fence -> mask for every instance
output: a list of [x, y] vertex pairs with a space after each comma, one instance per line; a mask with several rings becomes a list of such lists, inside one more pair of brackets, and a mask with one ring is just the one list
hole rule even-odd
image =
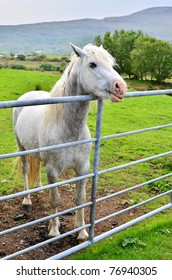
[[[3, 258], [5, 260], [14, 258], [50, 243], [54, 242], [79, 231], [82, 229], [89, 229], [89, 236], [88, 240], [49, 258], [50, 260], [64, 258], [99, 241], [133, 225], [154, 215], [172, 207], [172, 190], [159, 194], [146, 200], [126, 208], [97, 220], [95, 220], [95, 214], [96, 204], [108, 199], [121, 195], [140, 188], [156, 181], [170, 177], [172, 173], [167, 174], [159, 177], [109, 195], [96, 199], [98, 177], [103, 174], [122, 169], [141, 163], [167, 156], [172, 154], [171, 150], [166, 152], [117, 166], [104, 170], [99, 171], [99, 163], [100, 145], [101, 141], [132, 135], [165, 128], [172, 127], [172, 123], [159, 126], [156, 126], [138, 130], [106, 136], [101, 136], [103, 101], [102, 99], [98, 99], [98, 104], [96, 126], [96, 136], [87, 140], [79, 141], [57, 145], [22, 152], [18, 152], [0, 155], [0, 160], [4, 159], [19, 156], [26, 154], [39, 153], [45, 151], [58, 149], [76, 145], [81, 145], [90, 142], [95, 142], [93, 172], [84, 176], [73, 178], [54, 184], [44, 186], [29, 190], [30, 191], [24, 191], [0, 197], [0, 202], [41, 191], [66, 184], [73, 183], [85, 178], [92, 178], [92, 189], [91, 200], [85, 204], [68, 209], [55, 214], [32, 221], [0, 232], [0, 237], [34, 225], [43, 222], [50, 220], [52, 218], [61, 216], [81, 208], [90, 207], [90, 220], [88, 224], [79, 228], [72, 230], [61, 235], [47, 240], [14, 253]], [[148, 213], [138, 217], [132, 220], [110, 230], [98, 236], [94, 235], [95, 226], [100, 223], [121, 214], [167, 195], [170, 196], [169, 203]], [[65, 97], [49, 99], [39, 100], [18, 101], [0, 102], [0, 108], [8, 108], [39, 105], [83, 101], [91, 101], [95, 99], [91, 96], [78, 96], [76, 97]], [[158, 91], [150, 91], [127, 93], [126, 98], [150, 96], [172, 94], [172, 90], [160, 90]]]

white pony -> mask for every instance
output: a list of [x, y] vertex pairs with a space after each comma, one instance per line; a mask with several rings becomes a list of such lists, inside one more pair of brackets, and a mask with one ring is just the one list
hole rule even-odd
[[[88, 114], [89, 102], [80, 102], [61, 104], [15, 108], [13, 112], [13, 122], [14, 130], [19, 150], [21, 151], [54, 145], [62, 143], [86, 139], [90, 138], [90, 133], [86, 123]], [[85, 95], [90, 94], [102, 98], [108, 98], [112, 101], [121, 102], [125, 95], [127, 88], [126, 84], [120, 75], [113, 69], [114, 61], [112, 57], [103, 47], [99, 47], [89, 44], [82, 49], [71, 44], [74, 53], [69, 64], [61, 78], [55, 85], [50, 93], [42, 91], [35, 91], [29, 92], [21, 96], [19, 100], [39, 99], [68, 96]], [[65, 170], [71, 168], [75, 170], [77, 176], [81, 176], [89, 173], [90, 163], [89, 159], [91, 150], [91, 143], [66, 148], [38, 153], [33, 156], [21, 156], [22, 167], [22, 171], [24, 178], [24, 190], [28, 190], [28, 177], [29, 169], [37, 173], [38, 186], [40, 183], [40, 161], [45, 164], [48, 182], [50, 184], [57, 182], [58, 176]], [[75, 199], [76, 205], [82, 205], [85, 201], [85, 190], [86, 180], [80, 180], [76, 186], [76, 195]], [[58, 187], [50, 189], [49, 200], [53, 213], [57, 213], [57, 209], [60, 199]], [[49, 231], [49, 237], [59, 236], [59, 219], [57, 217], [50, 220]], [[76, 212], [75, 219], [75, 227], [80, 227], [84, 225], [84, 208]], [[86, 229], [79, 231], [78, 240], [83, 241], [89, 237]], [[24, 199], [22, 204], [25, 208], [31, 206], [32, 203], [28, 194]], [[34, 166], [32, 161], [28, 159], [35, 159]]]

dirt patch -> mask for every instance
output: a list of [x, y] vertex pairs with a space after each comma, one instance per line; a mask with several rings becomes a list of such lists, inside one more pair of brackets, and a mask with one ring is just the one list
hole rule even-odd
[[[46, 191], [32, 195], [32, 211], [25, 213], [21, 205], [22, 198], [18, 198], [1, 203], [0, 208], [0, 225], [1, 231], [18, 226], [24, 223], [32, 221], [49, 215], [51, 211], [48, 201], [48, 193]], [[48, 221], [11, 233], [1, 237], [0, 242], [0, 258], [1, 258], [39, 243], [48, 239]], [[67, 237], [39, 248], [17, 257], [17, 259], [28, 260], [43, 260], [61, 252], [78, 244], [76, 235], [71, 235]], [[98, 203], [96, 209], [96, 219], [99, 219], [122, 209], [127, 205], [123, 205], [122, 201], [126, 200], [126, 195], [123, 195], [118, 198], [114, 198]], [[128, 212], [124, 215], [117, 216], [107, 221], [97, 224], [95, 228], [95, 236], [105, 232], [118, 226], [128, 220], [130, 216], [135, 216], [138, 214], [136, 208], [135, 210]], [[74, 187], [66, 187], [60, 188], [61, 198], [61, 202], [59, 210], [60, 211], [67, 209], [74, 206], [73, 196], [74, 198]], [[64, 233], [73, 229], [74, 212], [60, 217], [61, 226], [60, 227], [60, 232]], [[89, 207], [85, 209], [86, 223], [89, 223]], [[109, 194], [105, 192], [98, 192], [98, 197], [102, 197]], [[91, 191], [87, 189], [87, 201], [90, 201]]]

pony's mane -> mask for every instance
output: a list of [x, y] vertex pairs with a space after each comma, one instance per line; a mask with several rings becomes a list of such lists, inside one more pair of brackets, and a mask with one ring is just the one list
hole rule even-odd
[[65, 70], [62, 76], [57, 82], [50, 92], [50, 97], [60, 97], [64, 96], [64, 93], [66, 82], [68, 79], [70, 73], [72, 69], [74, 64], [74, 61], [71, 56], [71, 60], [69, 64]]
[[[58, 80], [50, 92], [50, 96], [51, 98], [56, 97], [63, 97], [65, 92], [65, 88], [66, 82], [67, 81], [74, 64], [77, 58], [76, 56], [71, 56], [71, 60], [60, 79]], [[61, 102], [60, 104], [48, 105], [45, 111], [44, 118], [44, 122], [49, 121], [52, 119], [53, 122], [54, 118], [58, 119], [60, 115], [63, 105]]]

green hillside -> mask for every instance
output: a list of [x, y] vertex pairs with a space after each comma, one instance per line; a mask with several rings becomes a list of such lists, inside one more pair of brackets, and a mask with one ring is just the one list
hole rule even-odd
[[121, 30], [122, 29], [129, 30], [131, 29], [136, 30], [141, 30], [151, 36], [170, 41], [172, 40], [172, 7], [159, 7], [147, 9], [127, 16], [105, 18], [100, 20], [96, 19], [85, 19], [68, 21], [44, 23], [10, 26], [0, 26], [0, 54], [8, 53], [12, 52], [17, 53], [21, 53], [44, 52], [48, 54], [70, 54], [70, 49], [67, 43], [72, 42], [81, 46], [91, 42], [96, 35], [102, 35], [107, 31], [114, 32], [115, 29]]

